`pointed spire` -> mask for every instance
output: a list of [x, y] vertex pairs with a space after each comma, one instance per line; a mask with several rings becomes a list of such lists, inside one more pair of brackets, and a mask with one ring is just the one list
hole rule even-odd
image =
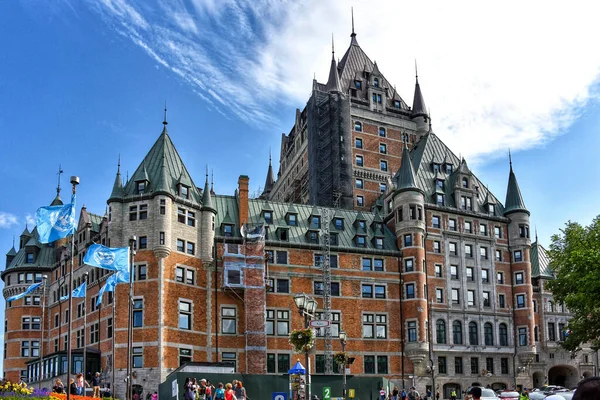
[[326, 86], [326, 90], [329, 92], [342, 92], [338, 71], [337, 64], [335, 60], [333, 34], [332, 35], [332, 57], [329, 75], [328, 80]]
[[530, 214], [526, 208], [519, 188], [517, 180], [512, 167], [512, 159], [509, 151], [509, 159], [510, 167], [509, 178], [506, 197], [504, 214], [505, 216], [513, 212], [524, 212]]
[[58, 180], [56, 192], [56, 196], [50, 205], [53, 206], [63, 205], [63, 203], [60, 197], [61, 188], [60, 187], [61, 173], [62, 175], [63, 171], [60, 164], [59, 165], [59, 169], [57, 174], [58, 176]]
[[416, 60], [415, 61], [415, 69], [416, 79], [414, 96], [413, 100], [412, 113], [413, 117], [423, 115], [427, 116], [428, 114], [426, 106], [421, 92], [420, 85], [418, 81], [418, 76]]
[[118, 163], [118, 167], [112, 191], [108, 201], [110, 202], [111, 200], [116, 199], [121, 199], [123, 195], [123, 186], [122, 179], [120, 171], [120, 155], [119, 153]]
[[31, 236], [31, 232], [28, 229], [28, 224], [26, 221], [26, 226], [24, 230], [20, 236], [22, 237], [25, 236], [29, 237]]
[[213, 197], [215, 195], [214, 186], [214, 167], [211, 171], [211, 187], [210, 192]]
[[407, 144], [405, 141], [402, 154], [401, 165], [397, 176], [396, 187], [398, 191], [414, 190], [422, 192], [422, 190], [417, 187], [414, 169], [410, 158], [410, 154], [408, 150]]
[[273, 174], [272, 166], [271, 151], [269, 154], [269, 164], [264, 189], [261, 195], [261, 198], [268, 198], [268, 196], [272, 190], [275, 183], [274, 177]]
[[351, 7], [351, 12], [352, 26], [351, 41], [351, 45], [358, 45], [356, 38], [356, 36], [354, 24], [354, 20], [353, 7]]
[[202, 206], [202, 210], [208, 210], [213, 212], [216, 213], [216, 210], [213, 205], [212, 198], [210, 190], [208, 175], [208, 164], [206, 167], [206, 177], [202, 200], [203, 205]]
[[168, 126], [167, 117], [167, 104], [165, 99], [164, 117], [163, 121], [163, 125], [166, 127], [167, 124]]

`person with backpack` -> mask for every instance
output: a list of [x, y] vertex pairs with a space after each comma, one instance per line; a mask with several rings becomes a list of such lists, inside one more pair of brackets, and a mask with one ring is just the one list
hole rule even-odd
[[408, 400], [418, 400], [420, 399], [420, 395], [418, 391], [415, 390], [415, 387], [411, 387], [407, 396]]
[[404, 388], [401, 393], [401, 400], [406, 400], [407, 394]]

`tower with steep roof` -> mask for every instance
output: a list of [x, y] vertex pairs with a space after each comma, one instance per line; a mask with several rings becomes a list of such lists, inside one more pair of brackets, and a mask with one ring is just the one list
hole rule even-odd
[[416, 124], [417, 140], [428, 132], [429, 126], [428, 124], [429, 114], [423, 97], [418, 79], [418, 74], [415, 60], [415, 88], [413, 100], [413, 104], [411, 112], [411, 118]]

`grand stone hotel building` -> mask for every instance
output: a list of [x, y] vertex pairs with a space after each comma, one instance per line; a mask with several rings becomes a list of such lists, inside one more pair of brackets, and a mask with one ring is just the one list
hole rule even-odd
[[[118, 172], [103, 216], [81, 209], [76, 235], [74, 280], [77, 285], [89, 273], [87, 310], [74, 298], [72, 311], [60, 297], [68, 293], [68, 243], [39, 244], [36, 229], [25, 229], [6, 257], [3, 296], [10, 297], [47, 275], [45, 318], [42, 322], [42, 290], [6, 305], [3, 366], [6, 379], [40, 380], [40, 346], [43, 350], [42, 377], [47, 387], [55, 377], [65, 377], [68, 318], [73, 319], [74, 368], [81, 369], [84, 346], [87, 356], [87, 371], [117, 372], [116, 396], [123, 396], [127, 346], [127, 285], [118, 285], [115, 295], [106, 295], [98, 308], [95, 299], [108, 274], [81, 264], [86, 249], [93, 241], [113, 247], [126, 246], [130, 237], [136, 235], [133, 331], [134, 384], [154, 392], [167, 375], [186, 361], [229, 362], [241, 373], [284, 374], [294, 360], [287, 334], [304, 323], [293, 305], [293, 294], [303, 292], [314, 295], [322, 308], [323, 210], [331, 210], [330, 232], [333, 351], [341, 350], [336, 336], [342, 330], [348, 333], [347, 349], [356, 359], [350, 373], [386, 376], [396, 382], [412, 381], [422, 390], [432, 384], [431, 366], [439, 389], [447, 398], [451, 390], [479, 384], [496, 388], [550, 384], [574, 385], [581, 377], [595, 373], [594, 355], [589, 348], [573, 356], [559, 347], [569, 315], [544, 287], [553, 276], [543, 246], [531, 240], [530, 212], [526, 207], [511, 163], [504, 203], [499, 200], [433, 132], [418, 80], [410, 108], [359, 45], [353, 31], [350, 46], [338, 64], [333, 56], [327, 83], [315, 82], [305, 109], [297, 111], [295, 125], [282, 139], [277, 180], [270, 165], [261, 198], [249, 198], [249, 178], [241, 175], [233, 195], [215, 194], [206, 177], [203, 187], [196, 185], [165, 128], [128, 182]], [[268, 233], [257, 264], [244, 262], [237, 275], [226, 272], [226, 258], [248, 258], [239, 229], [243, 225], [265, 224]], [[317, 374], [324, 373], [324, 339], [318, 338], [311, 369]], [[52, 204], [62, 203], [58, 193]], [[118, 310], [113, 318], [112, 301]]]

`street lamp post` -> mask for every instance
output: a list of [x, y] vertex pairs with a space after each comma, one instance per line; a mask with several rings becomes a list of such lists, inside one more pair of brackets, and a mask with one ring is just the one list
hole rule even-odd
[[[343, 365], [343, 399], [346, 400], [347, 383], [346, 370], [347, 362], [345, 361]], [[345, 352], [345, 347], [347, 339], [347, 334], [343, 331], [342, 330], [339, 334], [339, 338], [341, 343], [342, 351], [343, 352]]]
[[[315, 299], [309, 296], [304, 293], [299, 293], [294, 296], [294, 301], [299, 311], [300, 315], [304, 317], [304, 325], [307, 329], [309, 326], [309, 316], [310, 318], [314, 317], [315, 312], [317, 308], [317, 303]], [[306, 380], [306, 399], [310, 399], [311, 395], [310, 363], [309, 360], [309, 349], [305, 348], [305, 358]]]

